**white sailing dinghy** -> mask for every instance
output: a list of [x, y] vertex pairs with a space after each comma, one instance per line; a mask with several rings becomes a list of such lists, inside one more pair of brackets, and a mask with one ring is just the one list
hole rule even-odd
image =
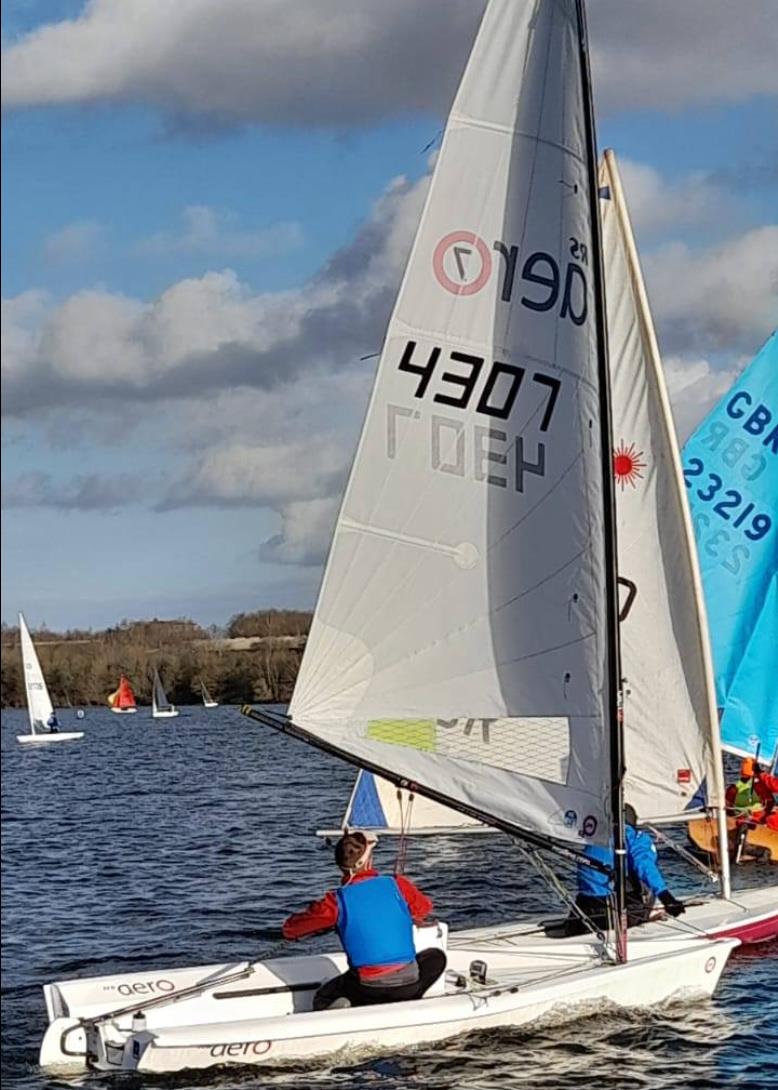
[[314, 988], [346, 966], [340, 954], [55, 983], [45, 987], [50, 1024], [41, 1049], [41, 1063], [115, 1071], [166, 1071], [228, 1063], [264, 1063], [329, 1055], [345, 1047], [398, 1048], [478, 1029], [526, 1025], [548, 1014], [570, 1017], [604, 1003], [635, 1007], [711, 995], [736, 940], [710, 941], [659, 923], [654, 938], [626, 941], [623, 859], [622, 738], [610, 416], [594, 134], [582, 0], [491, 0], [457, 94], [381, 357], [370, 406], [338, 521], [315, 616], [288, 718], [245, 709], [269, 725], [532, 844], [580, 860], [585, 845], [615, 843], [615, 941], [525, 937], [514, 947], [515, 924], [448, 937], [443, 923], [423, 931], [416, 945], [446, 947], [450, 972], [419, 1001], [313, 1012]]
[[169, 701], [158, 671], [155, 667], [154, 672], [152, 688], [152, 717], [156, 719], [169, 718], [173, 718], [179, 716], [179, 710]]
[[30, 723], [30, 733], [16, 736], [19, 743], [38, 745], [80, 739], [84, 738], [84, 732], [67, 732], [59, 730], [50, 696], [35, 648], [23, 615], [19, 613], [19, 625], [21, 649], [28, 714]]
[[218, 706], [218, 701], [214, 700], [210, 694], [203, 681], [201, 679], [201, 695], [204, 708], [213, 708]]

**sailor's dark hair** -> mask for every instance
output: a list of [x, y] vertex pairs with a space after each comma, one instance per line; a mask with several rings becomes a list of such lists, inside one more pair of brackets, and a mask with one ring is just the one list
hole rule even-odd
[[335, 862], [343, 870], [351, 870], [363, 856], [369, 844], [367, 837], [359, 831], [346, 833], [335, 845]]
[[633, 827], [637, 827], [638, 821], [638, 817], [635, 809], [631, 804], [627, 803], [624, 806], [624, 818], [626, 824]]

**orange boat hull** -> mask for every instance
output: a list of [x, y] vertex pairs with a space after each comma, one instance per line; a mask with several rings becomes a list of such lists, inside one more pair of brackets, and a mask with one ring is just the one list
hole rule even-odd
[[[758, 825], [749, 829], [741, 854], [740, 863], [749, 862], [766, 856], [773, 863], [778, 863], [778, 832], [763, 825]], [[688, 826], [689, 838], [698, 850], [714, 856], [718, 856], [719, 840], [716, 822], [712, 818], [690, 822]], [[729, 853], [732, 858], [736, 849], [736, 823], [734, 818], [729, 818], [728, 825]]]

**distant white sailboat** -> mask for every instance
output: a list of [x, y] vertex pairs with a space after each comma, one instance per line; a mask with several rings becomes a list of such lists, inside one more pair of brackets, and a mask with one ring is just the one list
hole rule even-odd
[[158, 670], [155, 667], [152, 690], [152, 717], [156, 719], [165, 718], [173, 718], [179, 716], [179, 710], [169, 701], [166, 693], [161, 681]]
[[26, 696], [31, 733], [17, 736], [18, 742], [28, 744], [39, 744], [82, 739], [84, 732], [63, 732], [59, 730], [57, 720], [38, 658], [23, 615], [19, 613], [19, 624]]
[[203, 705], [206, 708], [212, 708], [217, 707], [219, 702], [213, 699], [203, 681], [201, 679], [201, 693]]

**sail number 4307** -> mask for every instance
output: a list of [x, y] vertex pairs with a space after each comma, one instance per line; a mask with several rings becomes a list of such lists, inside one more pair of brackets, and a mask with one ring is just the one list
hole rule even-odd
[[[480, 380], [486, 363], [483, 357], [452, 350], [448, 357], [457, 370], [445, 369], [437, 374], [437, 390], [432, 397], [433, 402], [461, 409], [467, 409], [474, 394], [479, 390], [475, 411], [490, 418], [508, 419], [526, 376], [526, 368], [497, 361], [491, 362], [482, 384]], [[408, 341], [398, 366], [398, 370], [419, 376], [413, 397], [423, 398], [437, 369], [442, 351], [441, 346], [433, 346], [425, 360], [416, 359], [416, 341]], [[538, 372], [530, 375], [529, 380], [547, 396], [539, 427], [541, 433], [548, 430], [561, 387], [561, 381], [555, 377]]]
[[[422, 400], [429, 392], [432, 403], [456, 410], [470, 410], [480, 415], [484, 423], [474, 423], [461, 416], [434, 413], [428, 418], [430, 466], [435, 471], [460, 477], [471, 477], [497, 488], [509, 488], [524, 493], [527, 475], [543, 477], [546, 471], [546, 446], [541, 437], [547, 433], [553, 419], [562, 384], [556, 376], [499, 361], [488, 362], [484, 357], [452, 350], [441, 363], [442, 348], [437, 345], [418, 353], [416, 341], [407, 341], [397, 368], [417, 378], [412, 396]], [[422, 411], [389, 402], [387, 406], [387, 457], [395, 459], [409, 423], [422, 418]], [[532, 399], [526, 415], [540, 435], [534, 443], [523, 435], [513, 435], [499, 426], [500, 422], [508, 421], [522, 390]]]

